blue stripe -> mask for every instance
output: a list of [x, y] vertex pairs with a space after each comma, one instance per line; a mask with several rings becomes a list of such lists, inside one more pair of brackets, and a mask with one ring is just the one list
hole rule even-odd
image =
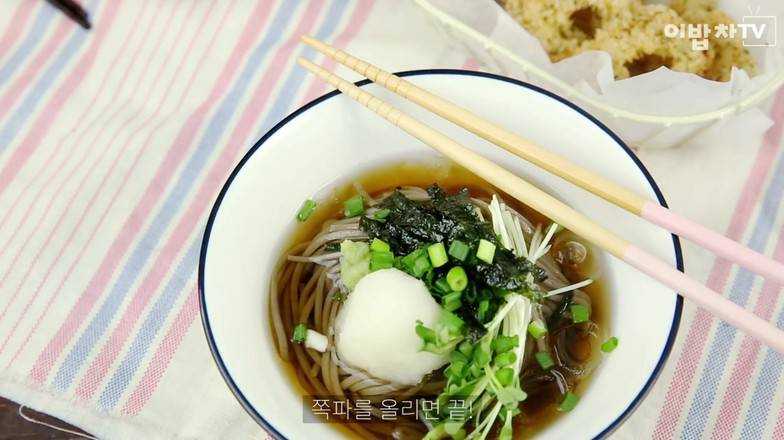
[[[53, 62], [44, 72], [17, 109], [12, 112], [5, 125], [0, 132], [0, 152], [4, 151], [10, 144], [26, 121], [35, 110], [37, 105], [50, 89], [55, 80], [64, 72], [67, 64], [78, 51], [87, 39], [89, 33], [78, 27], [74, 27], [75, 30]], [[94, 10], [98, 0], [93, 0], [88, 7]]]
[[200, 247], [200, 239], [193, 242], [185, 255], [179, 263], [172, 277], [165, 287], [161, 296], [158, 298], [131, 344], [127, 354], [114, 373], [101, 394], [99, 400], [100, 407], [107, 411], [114, 407], [147, 353], [158, 332], [166, 320], [168, 315], [190, 277], [198, 265], [198, 255]]
[[[767, 348], [762, 349], [766, 354], [760, 371], [760, 375], [756, 382], [755, 388], [749, 408], [745, 415], [745, 420], [742, 431], [741, 438], [748, 439], [762, 438], [762, 431], [764, 430], [770, 410], [774, 401], [774, 396], [777, 386], [781, 383], [784, 366], [784, 357], [779, 353], [774, 350]], [[784, 313], [780, 313], [776, 323], [779, 328], [784, 328]]]
[[[684, 425], [683, 437], [688, 438], [700, 438], [707, 424], [710, 412], [714, 404], [718, 389], [717, 385], [726, 371], [726, 365], [738, 332], [735, 328], [723, 321], [720, 321], [705, 364], [705, 370], [701, 376]], [[777, 166], [774, 170], [773, 179], [764, 197], [760, 216], [756, 223], [748, 247], [758, 252], [763, 252], [772, 235], [775, 219], [784, 191], [784, 155], [782, 155]], [[740, 268], [730, 291], [729, 298], [740, 305], [745, 305], [748, 301], [756, 275], [745, 269]]]
[[[784, 356], [774, 350], [764, 347], [762, 352], [766, 352], [755, 387], [748, 410], [745, 416], [745, 420], [742, 431], [742, 438], [761, 438], [773, 402], [776, 389], [782, 380], [784, 367]], [[773, 217], [784, 201], [780, 193], [775, 210], [765, 211]], [[776, 321], [778, 328], [784, 328], [784, 310], [781, 310]], [[778, 170], [778, 177], [784, 174], [783, 170]], [[784, 163], [784, 156], [780, 161]], [[780, 163], [779, 168], [784, 167]]]
[[132, 285], [158, 244], [168, 225], [179, 211], [182, 203], [198, 178], [207, 161], [217, 146], [243, 95], [274, 46], [283, 35], [296, 7], [285, 7], [281, 6], [263, 40], [253, 51], [240, 75], [210, 121], [198, 146], [183, 168], [179, 178], [145, 233], [137, 244], [109, 294], [100, 309], [69, 353], [55, 376], [54, 383], [55, 387], [62, 391], [68, 388], [76, 374], [108, 326]]
[[[306, 74], [305, 69], [297, 66], [288, 77], [283, 85], [278, 97], [261, 124], [261, 128], [256, 137], [259, 138], [288, 113], [297, 90], [304, 79]], [[322, 40], [326, 39], [333, 33], [340, 21], [343, 12], [349, 2], [346, 0], [341, 1], [333, 1], [325, 21], [315, 35], [315, 38]], [[307, 45], [299, 56], [301, 56], [312, 60], [315, 51]]]
[[[757, 380], [757, 384], [754, 388], [754, 394], [751, 399], [751, 403], [748, 410], [745, 415], [745, 421], [743, 424], [743, 431], [740, 438], [762, 438], [762, 432], [765, 428], [765, 424], [770, 414], [771, 405], [774, 401], [773, 396], [776, 392], [776, 388], [780, 383], [784, 368], [784, 358], [777, 351], [767, 348], [762, 349], [767, 352], [760, 371], [760, 376]], [[776, 323], [780, 328], [784, 328], [784, 314], [780, 314]]]
[[[157, 334], [169, 315], [172, 311], [172, 306], [182, 294], [187, 277], [194, 272], [198, 266], [198, 252], [202, 241], [199, 237], [190, 247], [178, 266], [173, 277], [167, 285], [147, 316], [124, 358], [105, 387], [99, 399], [99, 403], [104, 410], [111, 410], [116, 404], [138, 369], [155, 339]], [[349, 2], [345, 1], [334, 2], [316, 35], [318, 39], [327, 38], [333, 33], [345, 11]], [[297, 83], [290, 82], [293, 72], [288, 78], [281, 93], [271, 108], [287, 108], [291, 102], [291, 98], [302, 83], [302, 75]]]
[[32, 54], [32, 52], [44, 36], [47, 28], [51, 20], [56, 16], [56, 10], [47, 4], [46, 6], [41, 7], [32, 26], [24, 39], [0, 70], [0, 86], [4, 85], [18, 69], [24, 64], [23, 61]]

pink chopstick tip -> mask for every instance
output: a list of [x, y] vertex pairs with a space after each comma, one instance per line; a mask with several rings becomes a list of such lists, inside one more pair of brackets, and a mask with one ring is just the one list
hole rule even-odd
[[742, 331], [756, 338], [784, 355], [784, 332], [771, 323], [763, 319], [700, 283], [690, 278], [683, 273], [670, 266], [636, 246], [629, 245], [623, 256], [623, 260], [652, 278], [672, 288], [686, 298]]
[[729, 238], [675, 213], [653, 202], [647, 202], [643, 207], [641, 214], [642, 217], [652, 222], [711, 251], [722, 258], [736, 263], [755, 273], [784, 285], [784, 265], [766, 256], [752, 250]]

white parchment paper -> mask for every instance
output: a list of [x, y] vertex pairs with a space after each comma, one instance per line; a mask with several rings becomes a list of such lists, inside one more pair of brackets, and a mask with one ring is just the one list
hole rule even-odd
[[[739, 0], [720, 1], [720, 7], [738, 22], [770, 17], [767, 22], [774, 24], [765, 32], [776, 32], [775, 46], [749, 48], [759, 65], [759, 73], [751, 79], [743, 70], [734, 70], [730, 82], [709, 81], [693, 74], [673, 71], [664, 67], [651, 72], [624, 80], [615, 81], [609, 54], [601, 51], [586, 52], [553, 64], [537, 39], [526, 31], [493, 0], [414, 0], [426, 10], [455, 43], [463, 46], [473, 54], [485, 69], [521, 79], [543, 87], [577, 103], [598, 117], [635, 147], [659, 148], [675, 146], [695, 136], [699, 136], [708, 128], [744, 112], [750, 136], [757, 136], [769, 127], [770, 121], [762, 110], [765, 100], [751, 100], [755, 96], [767, 98], [776, 90], [775, 85], [784, 68], [783, 29], [773, 29], [779, 22], [784, 23], [784, 1], [762, 0], [752, 4]], [[453, 17], [454, 21], [446, 20], [437, 12]], [[487, 37], [493, 44], [488, 44], [476, 35]], [[713, 117], [705, 116], [718, 111], [724, 113]], [[457, 24], [462, 23], [475, 33], [468, 31]], [[523, 65], [515, 57], [524, 60]]]

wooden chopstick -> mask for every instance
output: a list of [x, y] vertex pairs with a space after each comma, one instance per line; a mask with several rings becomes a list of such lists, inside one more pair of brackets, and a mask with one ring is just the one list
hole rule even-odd
[[350, 97], [457, 163], [470, 170], [487, 181], [561, 225], [619, 258], [655, 279], [681, 293], [685, 297], [727, 322], [757, 338], [780, 353], [784, 353], [784, 333], [773, 325], [741, 307], [714, 291], [688, 277], [650, 254], [619, 237], [533, 185], [482, 156], [468, 149], [442, 133], [416, 120], [358, 87], [301, 57], [299, 64]]
[[331, 46], [307, 36], [302, 36], [303, 41], [325, 55], [361, 74], [376, 83], [528, 161], [646, 220], [699, 245], [728, 260], [770, 279], [784, 284], [784, 265], [704, 226], [661, 206], [658, 202], [641, 196], [596, 173], [582, 167], [562, 156], [540, 147], [512, 132], [418, 86]]

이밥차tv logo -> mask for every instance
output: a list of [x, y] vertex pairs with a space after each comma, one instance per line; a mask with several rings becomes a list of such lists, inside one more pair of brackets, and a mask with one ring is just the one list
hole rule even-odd
[[755, 9], [749, 7], [748, 14], [744, 15], [739, 23], [720, 23], [712, 25], [704, 23], [672, 24], [666, 24], [663, 31], [666, 38], [687, 38], [691, 40], [693, 50], [700, 51], [705, 51], [709, 49], [709, 36], [715, 39], [740, 38], [744, 47], [770, 47], [776, 45], [777, 23], [777, 16], [760, 14], [759, 7]]

